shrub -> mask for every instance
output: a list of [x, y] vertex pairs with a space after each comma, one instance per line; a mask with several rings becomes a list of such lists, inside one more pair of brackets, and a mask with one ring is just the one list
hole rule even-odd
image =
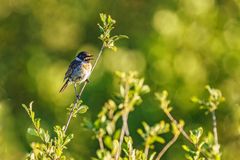
[[[99, 143], [99, 148], [96, 152], [96, 156], [93, 160], [116, 160], [120, 159], [127, 160], [160, 160], [164, 154], [177, 140], [181, 134], [190, 143], [182, 146], [183, 149], [186, 153], [186, 159], [191, 160], [221, 160], [221, 155], [220, 146], [218, 139], [216, 117], [215, 111], [217, 110], [219, 105], [224, 99], [220, 90], [219, 90], [206, 86], [209, 96], [205, 101], [196, 97], [192, 97], [192, 102], [199, 104], [201, 109], [205, 110], [207, 115], [209, 112], [212, 116], [213, 130], [208, 132], [207, 136], [203, 137], [204, 129], [200, 126], [187, 132], [184, 128], [185, 124], [183, 120], [179, 120], [175, 119], [171, 112], [173, 108], [170, 106], [170, 102], [167, 91], [163, 91], [159, 93], [155, 93], [155, 97], [158, 102], [161, 109], [169, 119], [169, 123], [162, 120], [158, 123], [152, 126], [143, 121], [142, 124], [144, 126], [136, 131], [141, 136], [144, 141], [144, 149], [133, 148], [134, 140], [129, 133], [128, 118], [129, 114], [133, 112], [137, 106], [141, 104], [143, 100], [141, 96], [150, 92], [150, 87], [144, 83], [144, 79], [139, 77], [137, 72], [130, 72], [126, 73], [122, 72], [115, 72], [119, 79], [119, 85], [118, 102], [111, 99], [106, 102], [99, 113], [97, 119], [93, 122], [86, 120], [83, 123], [85, 127], [93, 131]], [[29, 106], [23, 105], [33, 124], [33, 128], [28, 128], [28, 133], [39, 138], [41, 142], [32, 142], [31, 146], [32, 150], [27, 156], [26, 159], [31, 160], [59, 160], [74, 159], [65, 155], [64, 152], [67, 148], [67, 144], [70, 143], [74, 136], [73, 134], [66, 134], [67, 130], [72, 118], [77, 116], [86, 112], [88, 108], [81, 99], [81, 96], [87, 83], [85, 82], [75, 101], [68, 108], [69, 117], [66, 124], [62, 126], [55, 125], [54, 128], [55, 136], [50, 136], [49, 132], [41, 127], [40, 119], [36, 118], [35, 113], [32, 108], [33, 104], [32, 101]], [[109, 16], [100, 13], [102, 24], [98, 24], [101, 33], [99, 38], [103, 43], [92, 69], [94, 69], [102, 53], [105, 48], [116, 50], [115, 42], [121, 38], [128, 38], [124, 35], [111, 36], [111, 32], [116, 21]], [[163, 134], [172, 134], [172, 139], [168, 142], [163, 138]], [[164, 147], [160, 151], [156, 150], [155, 147], [158, 142]], [[122, 125], [121, 128], [117, 128], [116, 122], [122, 121]]]

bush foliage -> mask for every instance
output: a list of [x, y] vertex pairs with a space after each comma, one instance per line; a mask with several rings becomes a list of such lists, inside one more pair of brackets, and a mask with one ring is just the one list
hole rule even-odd
[[[216, 111], [221, 102], [225, 100], [220, 90], [206, 86], [209, 96], [205, 99], [193, 97], [191, 101], [201, 106], [198, 108], [206, 110], [206, 115], [211, 115], [212, 119], [212, 130], [208, 131], [204, 130], [202, 126], [187, 131], [184, 129], [185, 123], [183, 119], [177, 120], [172, 113], [174, 107], [171, 106], [167, 91], [163, 91], [155, 94], [155, 99], [159, 102], [159, 106], [169, 120], [167, 123], [163, 120], [151, 126], [142, 119], [142, 127], [135, 131], [140, 135], [143, 140], [143, 146], [139, 148], [134, 147], [134, 139], [129, 131], [128, 118], [130, 113], [133, 114], [135, 108], [143, 102], [142, 95], [150, 93], [150, 87], [144, 83], [144, 78], [140, 78], [137, 72], [116, 72], [119, 82], [119, 91], [114, 99], [110, 99], [105, 103], [94, 122], [84, 119], [83, 126], [93, 132], [99, 144], [99, 148], [96, 152], [96, 156], [92, 160], [116, 160], [120, 159], [125, 160], [160, 160], [171, 146], [177, 141], [181, 134], [186, 140], [182, 148], [185, 153], [186, 160], [221, 160], [221, 149], [218, 141], [218, 137], [216, 117]], [[72, 118], [87, 112], [88, 108], [81, 99], [81, 95], [87, 83], [85, 83], [75, 101], [68, 109], [69, 116], [67, 124], [61, 126], [57, 125], [53, 127], [55, 133], [54, 136], [50, 135], [48, 130], [41, 127], [41, 120], [37, 118], [33, 109], [33, 101], [28, 106], [24, 105], [23, 106], [32, 122], [33, 126], [27, 130], [30, 135], [38, 137], [40, 141], [31, 143], [32, 151], [27, 155], [26, 159], [31, 160], [60, 160], [73, 159], [69, 155], [65, 155], [68, 143], [72, 142], [74, 135], [67, 133], [68, 126]], [[111, 36], [111, 32], [116, 22], [111, 16], [104, 14], [100, 14], [102, 24], [98, 24], [101, 33], [99, 37], [103, 44], [93, 68], [95, 67], [104, 49], [109, 48], [116, 51], [115, 42], [121, 38], [128, 38], [124, 35]], [[166, 140], [163, 135], [168, 134], [172, 136], [171, 140]], [[160, 144], [162, 149], [158, 150], [155, 144]], [[121, 122], [121, 127], [119, 128], [117, 123]]]

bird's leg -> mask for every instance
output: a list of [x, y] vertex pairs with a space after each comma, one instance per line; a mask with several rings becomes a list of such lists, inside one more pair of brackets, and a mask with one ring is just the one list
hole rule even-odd
[[90, 82], [89, 79], [84, 80], [88, 83]]
[[74, 88], [76, 97], [79, 101], [79, 96], [77, 90], [77, 85], [78, 84], [74, 83]]

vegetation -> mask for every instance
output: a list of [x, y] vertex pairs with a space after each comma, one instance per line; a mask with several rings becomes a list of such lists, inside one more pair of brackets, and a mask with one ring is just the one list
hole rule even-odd
[[[104, 1], [74, 0], [61, 1], [57, 0], [40, 0], [36, 1], [24, 0], [2, 0], [0, 7], [0, 143], [0, 160], [14, 160], [24, 159], [28, 156], [64, 157], [68, 159], [86, 160], [94, 158], [99, 159], [99, 154], [110, 153], [114, 160], [116, 156], [123, 158], [129, 153], [128, 146], [137, 154], [148, 158], [167, 160], [183, 160], [189, 158], [204, 158], [215, 159], [219, 157], [224, 160], [234, 160], [239, 156], [240, 118], [240, 98], [239, 94], [240, 86], [240, 49], [239, 45], [240, 29], [239, 12], [240, 2], [236, 0], [221, 1], [217, 0], [152, 0], [144, 1], [140, 0], [118, 1], [108, 0]], [[87, 51], [92, 54], [97, 62], [90, 78], [90, 83], [78, 86], [79, 100], [75, 97], [74, 88], [70, 85], [62, 94], [58, 93], [67, 67], [78, 51]], [[119, 105], [125, 102], [121, 95], [120, 84], [123, 84], [119, 73], [129, 76], [133, 73], [136, 80], [144, 79], [144, 85], [148, 85], [151, 91], [138, 93], [142, 100], [136, 103], [131, 111], [123, 116]], [[227, 101], [219, 98], [220, 105], [210, 96], [209, 92], [216, 91], [214, 87], [220, 89]], [[111, 23], [108, 23], [108, 16], [104, 17], [108, 26], [104, 29], [104, 25], [99, 17], [102, 12], [111, 14]], [[167, 111], [162, 109], [161, 101], [165, 96], [165, 101], [171, 101], [167, 106], [173, 110]], [[112, 154], [114, 144], [120, 144], [121, 132], [124, 136], [121, 146]], [[102, 110], [107, 105], [112, 106], [117, 105], [113, 113], [108, 113], [108, 109]], [[127, 118], [128, 130], [123, 129], [123, 119]], [[121, 34], [129, 35], [129, 39], [121, 39], [115, 42], [119, 38], [127, 38]], [[114, 27], [110, 33], [103, 31]], [[34, 113], [34, 119], [26, 115]], [[63, 144], [68, 136], [70, 142]], [[210, 88], [204, 89], [205, 84], [209, 84]], [[197, 134], [198, 140], [191, 140]], [[24, 110], [20, 104], [26, 104]], [[102, 117], [101, 124], [98, 118]], [[103, 119], [107, 116], [106, 123]]]
[[[215, 112], [218, 108], [219, 105], [224, 99], [220, 90], [214, 89], [209, 86], [205, 86], [209, 93], [209, 96], [207, 100], [203, 100], [193, 97], [192, 101], [200, 105], [200, 109], [205, 109], [207, 113], [212, 113], [213, 131], [208, 133], [207, 137], [202, 138], [204, 129], [201, 127], [189, 131], [189, 135], [184, 129], [185, 122], [182, 120], [177, 120], [171, 115], [172, 108], [168, 99], [168, 94], [166, 90], [161, 93], [156, 93], [155, 95], [160, 104], [160, 107], [170, 120], [170, 124], [163, 120], [152, 126], [143, 121], [142, 124], [144, 129], [138, 129], [137, 131], [144, 141], [144, 149], [137, 149], [133, 147], [134, 140], [130, 135], [128, 120], [129, 114], [134, 111], [136, 106], [140, 105], [143, 101], [141, 96], [150, 92], [149, 86], [144, 83], [144, 78], [138, 78], [138, 74], [135, 72], [117, 72], [116, 75], [120, 78], [119, 92], [116, 96], [116, 102], [111, 99], [107, 101], [98, 115], [98, 118], [93, 123], [89, 121], [85, 120], [84, 126], [88, 128], [94, 132], [95, 136], [99, 143], [99, 148], [97, 151], [97, 157], [92, 159], [99, 160], [125, 159], [134, 160], [154, 160], [152, 159], [160, 160], [164, 154], [175, 142], [181, 133], [192, 146], [184, 145], [182, 146], [186, 153], [186, 158], [190, 160], [203, 160], [207, 159], [212, 160], [220, 160], [221, 158], [220, 145], [218, 140], [216, 116]], [[42, 141], [39, 143], [34, 141], [31, 145], [33, 151], [29, 154], [26, 159], [33, 160], [47, 159], [52, 160], [58, 160], [71, 159], [63, 154], [67, 148], [67, 144], [73, 139], [74, 135], [72, 134], [67, 135], [66, 133], [72, 117], [76, 117], [78, 114], [82, 114], [86, 112], [88, 108], [86, 105], [82, 105], [81, 95], [88, 82], [85, 82], [81, 90], [74, 103], [68, 108], [69, 112], [69, 117], [66, 125], [62, 126], [54, 126], [55, 136], [51, 138], [48, 131], [41, 127], [40, 119], [36, 118], [32, 108], [33, 103], [31, 102], [29, 106], [23, 105], [24, 108], [32, 121], [34, 128], [29, 128], [28, 133], [37, 137]], [[121, 38], [126, 38], [128, 37], [123, 35], [110, 37], [111, 31], [115, 22], [109, 15], [99, 14], [103, 25], [98, 24], [101, 34], [99, 38], [104, 43], [93, 66], [94, 69], [102, 53], [104, 48], [117, 49], [114, 43]], [[168, 142], [161, 136], [170, 132], [173, 134], [173, 138]], [[154, 147], [157, 142], [164, 145], [161, 151], [157, 151]], [[116, 124], [121, 119], [122, 121], [122, 125], [121, 129], [118, 129]]]

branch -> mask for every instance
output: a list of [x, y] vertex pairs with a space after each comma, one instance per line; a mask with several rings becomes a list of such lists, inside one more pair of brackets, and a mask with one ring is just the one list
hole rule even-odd
[[[77, 106], [78, 99], [79, 101], [85, 88], [87, 84], [87, 81], [85, 81], [83, 86], [81, 90], [78, 95], [77, 97], [76, 95], [76, 101], [75, 99], [74, 105], [71, 110], [70, 113], [69, 117], [68, 118], [67, 122], [64, 129], [64, 133], [67, 131], [68, 127], [73, 116], [73, 113]], [[102, 54], [105, 47], [104, 44], [103, 44], [98, 54], [98, 56], [93, 66], [90, 74], [89, 77], [89, 79], [91, 75], [96, 66], [96, 65], [98, 62]], [[78, 109], [76, 113], [80, 110]]]
[[104, 146], [102, 137], [98, 137], [98, 140], [100, 148], [103, 152], [104, 149]]
[[125, 133], [127, 136], [129, 134], [128, 129], [128, 121], [127, 123], [128, 117], [128, 113], [127, 113], [125, 114], [124, 114], [122, 118], [123, 122], [123, 125], [121, 131], [119, 142], [119, 148], [115, 156], [115, 160], [118, 160], [121, 153], [121, 148], [123, 141]]
[[145, 145], [144, 153], [145, 155], [147, 159], [148, 157], [149, 147], [148, 143], [147, 145]]
[[170, 112], [166, 112], [164, 111], [168, 118], [176, 125], [178, 129], [187, 140], [191, 143], [192, 143], [192, 141], [181, 125], [178, 124], [177, 120], [175, 120], [173, 116], [172, 116]]
[[[174, 120], [174, 118], [171, 114], [170, 112], [166, 111], [164, 111], [164, 112], [171, 121], [176, 125], [178, 129], [185, 138], [192, 144], [193, 144], [196, 149], [197, 149], [198, 145], [197, 147], [192, 141], [189, 136], [186, 132], [181, 125], [180, 126], [175, 118]], [[205, 160], [208, 160], [207, 156], [203, 153], [201, 151], [200, 154], [205, 158], [207, 159]]]
[[215, 144], [217, 148], [216, 147], [217, 151], [216, 149], [217, 153], [219, 153], [219, 146], [218, 139], [217, 126], [217, 122], [215, 112], [215, 110], [214, 110], [210, 113], [212, 113], [213, 127], [214, 141]]
[[156, 159], [156, 160], [160, 160], [160, 159], [171, 146], [175, 143], [178, 138], [180, 134], [180, 132], [178, 133], [176, 133], [173, 138], [169, 141], [167, 145], [165, 145], [165, 146], [159, 153]]
[[120, 136], [119, 143], [119, 147], [118, 151], [117, 151], [115, 156], [115, 160], [118, 160], [120, 155], [121, 155], [121, 148], [123, 141], [125, 133], [127, 135], [129, 135], [128, 123], [128, 119], [129, 111], [127, 108], [129, 101], [129, 96], [128, 98], [129, 92], [129, 86], [127, 82], [124, 83], [126, 83], [125, 85], [125, 89], [124, 104], [124, 109], [122, 111], [122, 117], [123, 123]]

